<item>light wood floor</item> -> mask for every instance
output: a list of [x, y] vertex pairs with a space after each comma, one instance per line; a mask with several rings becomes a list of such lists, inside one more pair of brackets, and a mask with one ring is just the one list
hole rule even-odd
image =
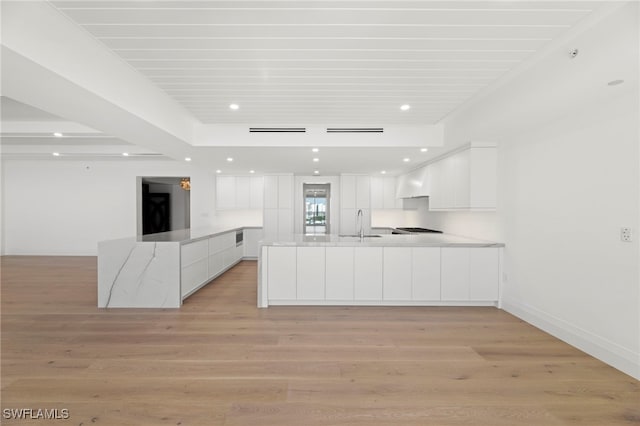
[[583, 425], [606, 426], [640, 424], [640, 383], [502, 311], [493, 308], [291, 307], [256, 308], [256, 262], [243, 262], [187, 300], [181, 310], [96, 309], [96, 259], [92, 257], [2, 257], [2, 408], [69, 409], [70, 420], [0, 421], [4, 424], [105, 425], [305, 425], [471, 425], [512, 426]]

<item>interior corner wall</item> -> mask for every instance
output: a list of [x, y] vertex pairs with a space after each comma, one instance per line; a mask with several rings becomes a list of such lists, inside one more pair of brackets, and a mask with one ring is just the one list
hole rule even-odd
[[[515, 315], [640, 380], [640, 248], [640, 168], [638, 70], [638, 39], [637, 14], [622, 10], [618, 21], [606, 22], [576, 43], [597, 51], [594, 56], [600, 56], [603, 69], [584, 68], [583, 77], [593, 78], [593, 98], [588, 102], [578, 102], [570, 95], [561, 101], [575, 102], [543, 120], [540, 113], [521, 118], [519, 128], [510, 127], [506, 118], [522, 103], [545, 97], [535, 85], [551, 74], [559, 80], [561, 72], [552, 67], [545, 70], [543, 65], [492, 96], [487, 96], [475, 106], [447, 118], [448, 137], [456, 139], [455, 143], [476, 138], [498, 142], [499, 170], [498, 207], [495, 230], [484, 236], [505, 243], [504, 258], [503, 308]], [[632, 72], [636, 74], [619, 87], [607, 87], [605, 77], [620, 78], [605, 69], [609, 61], [602, 57], [607, 46], [619, 46], [626, 42], [636, 63]], [[463, 234], [476, 226], [483, 213], [428, 213], [425, 217], [428, 225], [443, 224], [444, 231]], [[623, 226], [633, 228], [634, 242], [621, 242], [620, 230]], [[635, 35], [635, 39], [611, 39], [619, 29]], [[520, 98], [516, 95], [524, 87], [529, 87], [530, 93]], [[618, 68], [616, 74], [627, 72], [626, 68]], [[558, 107], [542, 104], [541, 109]], [[566, 79], [556, 83], [571, 85]]]
[[202, 227], [211, 225], [215, 208], [215, 178], [209, 171], [192, 166], [170, 161], [136, 161], [120, 160], [87, 162], [58, 159], [36, 161], [6, 160], [2, 162], [3, 174], [3, 235], [5, 239], [5, 255], [96, 255], [98, 241], [127, 237], [136, 235], [137, 215], [137, 176], [170, 176], [191, 178], [191, 227]]

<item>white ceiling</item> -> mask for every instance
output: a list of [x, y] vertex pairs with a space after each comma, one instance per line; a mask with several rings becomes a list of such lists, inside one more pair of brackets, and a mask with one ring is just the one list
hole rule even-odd
[[[436, 122], [589, 14], [597, 3], [581, 1], [399, 1], [272, 0], [246, 1], [65, 1], [51, 0], [52, 4], [179, 102], [204, 123], [267, 123], [271, 125], [349, 124], [372, 125], [432, 124]], [[399, 108], [403, 104], [411, 104], [411, 110], [402, 113]], [[236, 112], [228, 108], [232, 102], [241, 106]]]
[[[335, 0], [133, 1], [49, 1], [68, 25], [83, 27], [79, 35], [95, 38], [115, 55], [111, 59], [121, 58], [205, 124], [250, 127], [278, 126], [357, 127], [423, 126], [437, 123], [457, 108], [494, 87], [557, 40], [607, 2], [597, 1], [402, 1]], [[231, 138], [225, 146], [187, 146], [194, 163], [225, 173], [262, 173], [287, 171], [306, 175], [318, 170], [322, 174], [387, 172], [394, 175], [408, 170], [448, 149], [430, 146], [428, 154], [400, 140], [384, 147], [323, 147], [317, 156], [303, 143], [286, 147], [250, 147]], [[86, 160], [121, 159], [124, 151], [139, 159], [169, 159], [161, 149], [156, 152], [94, 130], [65, 131], [64, 138], [51, 137], [57, 125], [76, 124], [2, 96], [2, 122], [33, 122], [35, 128], [21, 127], [21, 131], [2, 130], [2, 158], [51, 158], [51, 152], [61, 152], [61, 157]], [[228, 104], [238, 103], [241, 109], [231, 112]], [[410, 111], [400, 111], [401, 104], [411, 104]]]

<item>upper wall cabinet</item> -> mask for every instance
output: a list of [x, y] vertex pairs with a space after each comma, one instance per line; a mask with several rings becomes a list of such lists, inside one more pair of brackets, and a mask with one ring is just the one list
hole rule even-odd
[[497, 202], [497, 150], [495, 145], [483, 144], [472, 144], [468, 147], [456, 152], [428, 165], [428, 177], [430, 181], [430, 189], [429, 210], [495, 210]]
[[370, 182], [370, 195], [371, 209], [399, 209], [403, 208], [402, 200], [396, 197], [396, 177], [371, 177]]
[[262, 209], [263, 205], [263, 177], [235, 176], [218, 176], [216, 180], [216, 206], [217, 210], [247, 209]]
[[340, 180], [340, 187], [341, 191], [340, 204], [341, 209], [369, 209], [371, 201], [370, 198], [370, 177], [365, 175], [350, 175], [342, 174]]

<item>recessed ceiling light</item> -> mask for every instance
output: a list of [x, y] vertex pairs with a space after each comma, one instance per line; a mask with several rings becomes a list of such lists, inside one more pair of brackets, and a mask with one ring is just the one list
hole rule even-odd
[[223, 172], [219, 169], [215, 171], [217, 172], [216, 173], [220, 174], [221, 173]]
[[191, 160], [191, 158], [189, 157], [185, 157], [185, 161], [190, 162]]
[[255, 172], [255, 170], [250, 170], [249, 173], [254, 174]]
[[384, 169], [383, 171], [382, 169], [381, 174], [386, 174], [387, 173]]
[[60, 156], [60, 153], [56, 152], [53, 152], [52, 155], [58, 157], [56, 156]]
[[319, 174], [320, 172], [317, 170], [316, 169], [313, 173], [315, 174]]
[[409, 162], [410, 160], [410, 158], [404, 158], [403, 161], [405, 162]]
[[231, 110], [237, 110], [239, 109], [239, 105], [237, 104], [230, 104], [229, 107]]
[[319, 162], [319, 158], [313, 158], [313, 162]]
[[233, 162], [233, 158], [231, 157], [229, 157], [225, 160], [228, 162]]
[[129, 153], [125, 152], [123, 152], [122, 155], [123, 156], [127, 157], [128, 155], [129, 157]]
[[62, 137], [63, 135], [63, 134], [59, 132], [56, 132], [52, 134], [56, 137]]
[[420, 151], [422, 152], [426, 152], [429, 150], [426, 148], [421, 148]]
[[620, 79], [616, 79], [618, 80], [613, 80], [607, 83], [610, 86], [615, 86], [624, 83], [624, 80]]
[[410, 109], [411, 107], [410, 105], [406, 104], [405, 104], [400, 107], [400, 108], [402, 111], [406, 111]]
[[312, 148], [312, 152], [316, 153], [320, 151], [319, 150], [318, 148]]

